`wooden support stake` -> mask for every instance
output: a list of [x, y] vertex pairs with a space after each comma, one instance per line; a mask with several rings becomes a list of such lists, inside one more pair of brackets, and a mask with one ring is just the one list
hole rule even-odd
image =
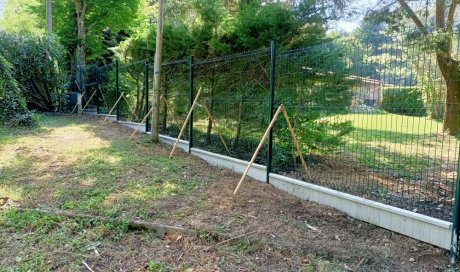
[[145, 116], [142, 120], [138, 125], [135, 130], [131, 135], [129, 138], [130, 140], [133, 137], [143, 123], [146, 122], [147, 119], [152, 112], [153, 111], [153, 107]]
[[224, 146], [228, 154], [229, 153], [230, 153], [229, 149], [225, 141], [222, 136], [222, 135], [219, 131], [217, 122], [214, 121], [209, 110], [205, 104], [204, 104], [202, 105], [206, 112], [207, 112], [208, 116], [212, 123], [214, 123], [216, 125], [218, 136], [219, 134], [220, 139]]
[[83, 108], [81, 112], [78, 114], [80, 115], [82, 114], [91, 101], [97, 92], [96, 90], [91, 96], [84, 107]]
[[137, 112], [129, 110], [129, 106], [130, 106], [129, 102], [126, 97], [127, 96], [123, 96], [123, 97], [125, 100], [128, 106], [128, 109], [131, 114], [137, 119], [135, 120], [139, 120], [140, 119], [136, 113]]
[[123, 91], [120, 95], [120, 96], [117, 100], [114, 105], [108, 113], [104, 120], [105, 123], [106, 121], [111, 114], [115, 109], [117, 105], [120, 101], [122, 98], [123, 95], [124, 97], [124, 93]]
[[[72, 115], [74, 113], [78, 106], [78, 104], [77, 102], [73, 109], [71, 113]], [[82, 97], [84, 94], [83, 92]]]
[[190, 118], [193, 111], [197, 104], [198, 99], [200, 96], [202, 89], [203, 88], [200, 88], [192, 105], [184, 123], [176, 140], [170, 153], [169, 158], [172, 158], [173, 155], [177, 145], [179, 142], [181, 137], [184, 132]]
[[[164, 101], [167, 108], [170, 109], [172, 108], [168, 100], [162, 95], [160, 96], [160, 100]], [[177, 119], [176, 119], [174, 114], [172, 115], [173, 121], [179, 128], [180, 124]]]
[[[77, 102], [73, 109], [71, 113], [72, 115], [77, 108], [78, 106], [78, 104]], [[81, 91], [82, 91], [76, 79], [75, 82], [77, 86], [81, 93]], [[85, 95], [86, 91], [85, 91], [80, 95], [83, 97]]]
[[253, 155], [240, 180], [234, 192], [234, 195], [236, 195], [246, 176], [255, 160], [263, 145], [266, 138], [267, 138], [270, 131], [274, 125], [279, 115], [284, 109], [284, 105], [282, 104], [281, 103], [273, 117], [273, 118], [265, 132], [256, 150]]
[[101, 94], [101, 96], [105, 106], [106, 107], [108, 108], [108, 104], [107, 103], [104, 95], [102, 91], [99, 89], [99, 91]]
[[292, 137], [293, 142], [297, 150], [298, 155], [300, 158], [302, 166], [302, 169], [304, 173], [304, 175], [306, 175], [308, 170], [307, 169], [306, 163], [302, 154], [298, 140], [294, 130], [292, 126], [286, 109], [284, 107], [283, 114], [285, 119]]

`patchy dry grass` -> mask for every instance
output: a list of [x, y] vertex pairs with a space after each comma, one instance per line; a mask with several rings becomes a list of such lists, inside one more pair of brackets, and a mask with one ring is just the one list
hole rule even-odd
[[[171, 160], [155, 152], [146, 138], [132, 142], [125, 137], [118, 137], [114, 134], [99, 135], [92, 125], [67, 117], [52, 118], [43, 116], [42, 129], [19, 135], [13, 140], [11, 136], [7, 143], [2, 145], [2, 154], [0, 160], [2, 187], [5, 194], [11, 197], [12, 204], [19, 204], [30, 207], [41, 205], [111, 216], [126, 216], [146, 218], [145, 203], [177, 194], [183, 194], [196, 188], [198, 184], [195, 178], [188, 178], [180, 173], [183, 164], [180, 159]], [[166, 150], [162, 150], [163, 155]]]
[[[147, 137], [141, 135], [132, 141], [128, 139], [130, 132], [119, 126], [89, 118], [68, 116], [43, 116], [40, 121], [41, 127], [36, 129], [11, 131], [0, 130], [0, 198], [7, 198], [6, 203], [0, 203], [0, 271], [64, 271], [87, 270], [84, 263], [97, 271], [340, 271], [442, 271], [446, 268], [447, 258], [445, 251], [350, 218], [335, 210], [297, 199], [262, 183], [248, 181], [239, 195], [234, 197], [232, 193], [239, 176], [226, 170], [216, 169], [189, 155], [181, 152], [172, 160], [168, 158], [169, 147], [152, 144]], [[102, 223], [86, 219], [70, 219], [58, 216], [47, 216], [34, 212], [20, 212], [14, 207], [70, 210], [81, 213], [120, 218], [137, 218], [201, 231], [199, 236], [171, 235], [159, 238], [148, 232], [129, 231], [126, 225]], [[233, 237], [255, 231], [255, 233], [218, 245], [219, 237]], [[318, 231], [311, 230], [308, 225], [317, 227]]]

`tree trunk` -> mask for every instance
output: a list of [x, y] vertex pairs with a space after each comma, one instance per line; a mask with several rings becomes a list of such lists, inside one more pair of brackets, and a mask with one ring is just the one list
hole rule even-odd
[[[459, 114], [460, 98], [460, 81], [459, 62], [454, 60], [451, 53], [452, 47], [452, 34], [456, 10], [460, 0], [452, 0], [448, 7], [445, 0], [436, 0], [435, 22], [436, 30], [445, 33], [443, 39], [437, 42], [436, 58], [438, 66], [446, 83], [446, 89], [445, 106], [443, 128], [444, 133], [448, 131], [450, 135], [457, 135], [460, 131], [460, 118]], [[415, 13], [406, 2], [406, 0], [397, 0], [410, 18], [411, 18], [423, 34], [428, 38], [428, 32], [423, 24]], [[447, 17], [446, 16], [446, 10], [448, 10]]]
[[155, 56], [154, 67], [154, 87], [152, 119], [152, 141], [156, 143], [159, 142], [159, 125], [160, 117], [159, 119], [160, 91], [160, 79], [162, 54], [163, 36], [163, 28], [164, 6], [164, 0], [159, 0], [158, 13], [156, 44]]
[[86, 54], [86, 32], [85, 19], [87, 6], [85, 0], [75, 0], [75, 5], [76, 23], [77, 27], [76, 31], [77, 37], [77, 43], [75, 53], [75, 62], [77, 69], [75, 69], [76, 73], [76, 77], [79, 84], [85, 79], [80, 76], [79, 70], [85, 68]]
[[435, 20], [436, 30], [445, 32], [443, 39], [437, 42], [437, 49], [436, 56], [438, 67], [439, 67], [446, 84], [446, 89], [445, 109], [443, 127], [444, 132], [448, 131], [450, 135], [458, 135], [460, 128], [460, 120], [458, 108], [460, 104], [460, 95], [459, 78], [460, 74], [458, 70], [460, 63], [452, 58], [452, 34], [455, 10], [459, 0], [453, 0], [448, 10], [447, 19], [446, 18], [446, 0], [436, 0], [436, 16]]
[[47, 25], [46, 30], [47, 28], [47, 34], [51, 35], [53, 31], [53, 27], [52, 10], [52, 0], [46, 0], [46, 19]]
[[460, 109], [459, 111], [460, 103], [460, 81], [459, 62], [452, 59], [444, 57], [444, 53], [437, 53], [437, 62], [446, 83], [446, 94], [444, 116], [443, 127], [443, 131], [446, 132], [448, 131], [450, 135], [456, 135], [460, 133]]

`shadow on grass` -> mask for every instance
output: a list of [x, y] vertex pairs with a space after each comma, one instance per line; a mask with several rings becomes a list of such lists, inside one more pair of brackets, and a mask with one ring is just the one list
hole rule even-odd
[[[163, 147], [153, 146], [146, 137], [140, 136], [133, 140], [128, 139], [130, 133], [115, 125], [107, 124], [96, 128], [97, 124], [87, 125], [88, 120], [65, 116], [40, 119], [42, 128], [12, 133], [13, 141], [0, 144], [0, 149], [9, 149], [13, 159], [11, 163], [1, 162], [0, 185], [6, 188], [5, 193], [7, 197], [14, 192], [21, 192], [16, 204], [27, 207], [41, 207], [67, 209], [87, 213], [109, 216], [124, 216], [146, 218], [155, 213], [150, 210], [150, 202], [186, 193], [199, 187], [198, 179], [186, 177], [181, 171], [186, 161], [182, 158], [169, 159]], [[65, 144], [65, 153], [58, 148]], [[100, 121], [94, 120], [90, 123]]]

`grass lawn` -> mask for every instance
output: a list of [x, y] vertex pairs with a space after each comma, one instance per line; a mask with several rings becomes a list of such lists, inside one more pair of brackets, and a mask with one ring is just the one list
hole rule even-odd
[[[152, 144], [147, 136], [140, 135], [129, 141], [130, 131], [116, 124], [104, 123], [96, 118], [65, 116], [40, 116], [40, 127], [34, 129], [0, 130], [0, 246], [0, 271], [89, 271], [85, 264], [95, 271], [339, 271], [432, 271], [445, 270], [447, 263], [446, 251], [350, 218], [335, 210], [297, 199], [260, 182], [247, 181], [238, 196], [231, 195], [240, 176], [229, 171], [215, 168], [188, 154], [180, 152], [172, 159], [168, 158], [170, 147], [159, 144]], [[140, 219], [199, 231], [200, 235], [169, 235], [160, 238], [150, 232], [130, 230], [124, 223], [104, 223], [91, 219], [72, 219], [62, 216], [44, 215], [29, 209], [63, 210], [120, 219]], [[222, 237], [233, 237], [254, 231], [255, 233], [220, 244]]]
[[[416, 117], [385, 113], [375, 114], [364, 114], [348, 114], [331, 117], [333, 120], [352, 121], [355, 129], [347, 138], [347, 143], [343, 148], [346, 154], [354, 156], [359, 163], [375, 173], [401, 181], [414, 188], [409, 190], [418, 191], [414, 198], [421, 197], [419, 199], [434, 198], [438, 201], [450, 200], [453, 196], [453, 190], [455, 178], [458, 150], [458, 140], [442, 132], [442, 122], [423, 117]], [[437, 190], [443, 191], [438, 195], [431, 195]], [[387, 190], [392, 190], [388, 186]]]

